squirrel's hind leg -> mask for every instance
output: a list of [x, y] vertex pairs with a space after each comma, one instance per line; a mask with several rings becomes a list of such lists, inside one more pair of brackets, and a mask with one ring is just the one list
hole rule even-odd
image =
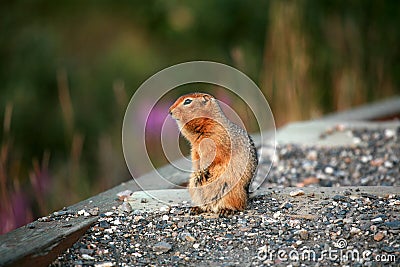
[[198, 215], [207, 211], [202, 208], [203, 207], [197, 206], [193, 206], [195, 207], [191, 207], [189, 211], [189, 214], [192, 215]]
[[213, 211], [212, 206], [208, 205], [203, 205], [201, 206], [195, 206], [190, 208], [190, 215], [197, 215], [203, 213], [209, 212], [212, 213]]
[[234, 214], [235, 212], [234, 210], [230, 209], [220, 209], [218, 213], [219, 217], [228, 217]]

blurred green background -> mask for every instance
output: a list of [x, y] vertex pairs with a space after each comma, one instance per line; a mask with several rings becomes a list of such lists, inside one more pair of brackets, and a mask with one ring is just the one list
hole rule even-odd
[[141, 83], [158, 71], [173, 64], [195, 60], [211, 60], [234, 66], [245, 73], [257, 83], [270, 103], [278, 127], [290, 121], [316, 118], [328, 113], [399, 94], [400, 76], [400, 4], [396, 1], [363, 0], [345, 1], [254, 1], [222, 0], [184, 1], [169, 0], [135, 1], [88, 0], [84, 1], [5, 1], [0, 1], [0, 116], [2, 123], [0, 165], [1, 200], [0, 205], [0, 233], [6, 232], [38, 217], [98, 193], [130, 178], [123, 158], [121, 146], [121, 129], [124, 112], [130, 98]]

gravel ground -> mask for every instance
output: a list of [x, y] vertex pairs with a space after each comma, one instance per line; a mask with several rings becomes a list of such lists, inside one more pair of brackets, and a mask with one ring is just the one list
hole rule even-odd
[[[52, 266], [66, 265], [85, 266], [138, 266], [157, 265], [171, 266], [175, 265], [222, 266], [259, 266], [286, 265], [298, 266], [302, 265], [337, 266], [347, 265], [354, 266], [379, 266], [378, 258], [384, 260], [388, 266], [400, 265], [400, 220], [399, 216], [400, 206], [400, 197], [393, 195], [383, 197], [357, 192], [346, 191], [342, 194], [324, 199], [313, 198], [312, 194], [287, 198], [276, 198], [271, 194], [252, 199], [248, 209], [229, 218], [219, 218], [206, 214], [202, 216], [187, 216], [188, 208], [183, 205], [163, 209], [151, 213], [135, 211], [131, 213], [122, 213], [115, 211], [100, 215], [98, 222], [88, 231], [84, 237], [55, 261]], [[310, 212], [304, 214], [304, 204]], [[348, 255], [348, 260], [342, 255]]]
[[[277, 146], [275, 161], [273, 166], [263, 186], [266, 187], [285, 187], [306, 186], [311, 185], [328, 187], [335, 186], [400, 186], [400, 127], [396, 130], [387, 129], [367, 130], [363, 129], [351, 130], [339, 125], [334, 129], [328, 131], [322, 134], [320, 138], [324, 138], [335, 131], [344, 131], [353, 138], [355, 145], [348, 147], [315, 147], [296, 145], [291, 145]], [[266, 173], [270, 164], [267, 157], [262, 157], [261, 161], [259, 173]]]
[[[100, 215], [98, 220], [82, 238], [56, 260], [51, 266], [146, 266], [150, 265], [165, 266], [270, 266], [274, 265], [283, 266], [400, 266], [400, 193], [382, 197], [372, 194], [363, 193], [362, 185], [400, 185], [400, 171], [399, 167], [400, 145], [398, 138], [400, 130], [349, 130], [338, 127], [334, 130], [347, 131], [355, 138], [358, 146], [337, 148], [304, 147], [296, 145], [278, 146], [276, 160], [264, 186], [274, 188], [270, 193], [252, 199], [247, 210], [228, 218], [220, 218], [210, 214], [195, 216], [188, 216], [188, 203], [165, 207], [153, 212], [133, 211], [124, 211], [120, 208]], [[279, 194], [279, 187], [298, 186], [351, 186], [359, 186], [359, 188], [328, 197], [317, 197], [313, 194], [304, 194], [302, 190], [294, 191], [290, 196]], [[261, 163], [260, 170], [268, 165], [265, 159]], [[332, 133], [328, 131], [321, 138]]]

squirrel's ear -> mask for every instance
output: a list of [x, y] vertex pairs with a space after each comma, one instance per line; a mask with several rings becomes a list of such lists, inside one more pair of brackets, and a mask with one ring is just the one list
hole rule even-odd
[[203, 103], [205, 104], [212, 99], [212, 96], [206, 94], [204, 95], [203, 96]]

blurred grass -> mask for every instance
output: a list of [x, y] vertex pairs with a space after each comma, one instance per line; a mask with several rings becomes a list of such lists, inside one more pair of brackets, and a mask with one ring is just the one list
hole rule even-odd
[[[314, 118], [327, 113], [398, 94], [400, 82], [400, 6], [397, 1], [260, 1], [221, 0], [191, 1], [93, 1], [36, 1], [21, 0], [0, 2], [0, 75], [1, 87], [0, 110], [2, 121], [0, 171], [1, 198], [0, 211], [0, 233], [4, 233], [37, 217], [102, 191], [130, 178], [124, 162], [121, 147], [121, 129], [124, 112], [130, 98], [143, 81], [159, 70], [174, 64], [190, 60], [211, 60], [231, 65], [243, 71], [259, 85], [270, 103], [278, 126], [290, 121]], [[165, 163], [164, 158], [153, 158], [158, 166]]]

